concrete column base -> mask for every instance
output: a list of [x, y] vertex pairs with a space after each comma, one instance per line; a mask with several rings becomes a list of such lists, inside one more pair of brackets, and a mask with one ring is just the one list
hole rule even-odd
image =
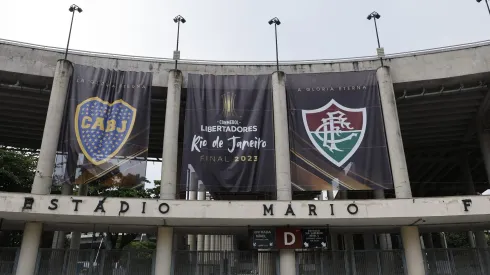
[[420, 239], [418, 227], [414, 226], [405, 226], [401, 228], [401, 235], [403, 243], [405, 255], [407, 272], [408, 275], [425, 275], [425, 268]]
[[280, 250], [279, 255], [280, 267], [279, 274], [284, 275], [296, 275], [296, 265], [295, 256], [295, 252], [296, 251], [287, 249], [288, 250]]
[[16, 275], [27, 275], [34, 274], [36, 266], [36, 262], [38, 254], [40, 242], [42, 231], [42, 223], [36, 222], [27, 222], [24, 229], [21, 247], [19, 255], [17, 267], [16, 271]]
[[155, 264], [155, 275], [172, 275], [172, 256], [173, 234], [173, 228], [169, 227], [159, 227], [157, 235], [157, 242]]

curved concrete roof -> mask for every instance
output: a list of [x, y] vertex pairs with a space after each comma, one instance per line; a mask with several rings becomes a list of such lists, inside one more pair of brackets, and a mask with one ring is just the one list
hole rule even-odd
[[[385, 64], [391, 67], [392, 76], [394, 83], [414, 82], [457, 77], [490, 72], [490, 41], [484, 41], [475, 43], [411, 52], [387, 55]], [[0, 71], [5, 71], [17, 73], [47, 77], [53, 77], [57, 59], [63, 58], [64, 49], [4, 40], [0, 40]], [[166, 87], [168, 71], [174, 68], [174, 61], [170, 59], [97, 53], [72, 50], [69, 55], [68, 59], [75, 63], [105, 68], [124, 70], [149, 71], [154, 73], [153, 85], [159, 87]], [[364, 57], [328, 60], [280, 61], [281, 70], [287, 73], [334, 72], [368, 70], [376, 69], [381, 65], [377, 57]], [[180, 60], [179, 67], [185, 74], [191, 73], [226, 74], [269, 74], [275, 71], [275, 62], [257, 62], [185, 60]]]
[[[465, 187], [459, 183], [459, 170], [461, 150], [466, 150], [473, 171], [472, 175], [478, 192], [488, 189], [488, 181], [481, 156], [476, 128], [477, 119], [490, 109], [490, 94], [486, 83], [490, 83], [490, 41], [412, 52], [388, 55], [384, 63], [390, 67], [395, 87], [395, 94], [412, 187], [415, 195], [420, 196], [465, 194]], [[57, 60], [64, 57], [64, 49], [54, 48], [11, 41], [0, 40], [0, 145], [36, 149], [40, 146], [48, 104], [51, 84]], [[170, 59], [119, 55], [78, 51], [70, 51], [69, 59], [75, 63], [119, 70], [150, 71], [154, 73], [151, 107], [152, 112], [150, 124], [149, 156], [153, 158], [161, 157], [161, 153], [165, 116], [165, 91], [168, 71], [174, 68], [174, 61]], [[374, 70], [380, 66], [380, 62], [375, 56], [331, 60], [281, 61], [281, 70], [287, 73], [332, 72]], [[275, 62], [255, 62], [183, 60], [178, 64], [185, 77], [188, 73], [215, 74], [269, 74], [276, 70]], [[184, 91], [180, 103], [185, 107], [186, 99]], [[181, 124], [185, 116], [181, 108]], [[183, 136], [182, 130], [179, 134], [180, 141]]]

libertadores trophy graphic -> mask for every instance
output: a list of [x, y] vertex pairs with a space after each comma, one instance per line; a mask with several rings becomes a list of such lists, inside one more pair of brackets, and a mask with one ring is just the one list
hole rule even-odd
[[362, 142], [365, 133], [367, 121], [367, 113], [366, 108], [349, 108], [341, 105], [332, 99], [329, 103], [318, 109], [302, 111], [303, 123], [310, 140], [315, 147], [324, 157], [337, 166], [340, 167], [354, 155]]

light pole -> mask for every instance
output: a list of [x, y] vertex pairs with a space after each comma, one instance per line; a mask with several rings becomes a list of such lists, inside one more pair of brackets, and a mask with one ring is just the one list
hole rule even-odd
[[275, 17], [268, 21], [269, 25], [270, 25], [274, 24], [275, 30], [275, 37], [276, 55], [276, 63], [277, 71], [279, 71], [278, 51], [278, 47], [277, 30], [277, 26], [281, 24], [280, 20], [276, 17]]
[[176, 45], [176, 49], [174, 53], [175, 65], [175, 70], [177, 70], [177, 68], [178, 60], [180, 59], [179, 44], [180, 27], [180, 23], [185, 23], [186, 21], [180, 14], [173, 19], [174, 22], [178, 24], [177, 37]]
[[[485, 0], [489, 14], [490, 14], [490, 6], [488, 2], [488, 0]], [[476, 0], [478, 3], [482, 1], [483, 0]]]
[[72, 28], [74, 17], [75, 11], [79, 12], [80, 14], [82, 11], [82, 9], [78, 6], [76, 4], [72, 4], [69, 9], [70, 12], [72, 12], [72, 16], [71, 21], [69, 33], [67, 44], [64, 58], [66, 61], [67, 57], [70, 40]]
[[381, 65], [384, 66], [382, 57], [384, 56], [384, 51], [381, 47], [380, 42], [377, 25], [376, 19], [380, 19], [381, 16], [375, 11], [374, 11], [368, 15], [367, 19], [369, 20], [374, 19], [374, 22], [376, 34], [378, 46], [377, 53], [379, 58], [380, 56]]

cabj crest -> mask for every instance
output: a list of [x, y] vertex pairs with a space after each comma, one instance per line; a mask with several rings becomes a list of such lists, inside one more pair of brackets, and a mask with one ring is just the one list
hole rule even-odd
[[77, 106], [75, 116], [75, 130], [78, 143], [85, 157], [92, 163], [96, 165], [103, 164], [119, 153], [130, 136], [136, 116], [136, 109], [121, 99], [117, 100], [112, 103], [103, 100], [97, 97], [93, 97], [85, 100]]

